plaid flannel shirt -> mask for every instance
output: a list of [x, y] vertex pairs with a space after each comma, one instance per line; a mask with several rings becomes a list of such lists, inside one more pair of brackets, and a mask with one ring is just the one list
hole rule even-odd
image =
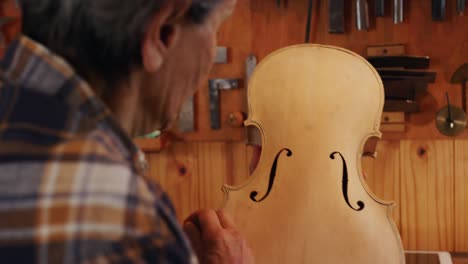
[[156, 185], [151, 183], [145, 174], [145, 163], [143, 155], [121, 128], [106, 107], [94, 93], [87, 83], [80, 78], [66, 62], [39, 44], [21, 35], [8, 49], [0, 67], [0, 263], [196, 263], [196, 259], [185, 236], [177, 223], [172, 205], [163, 191]]

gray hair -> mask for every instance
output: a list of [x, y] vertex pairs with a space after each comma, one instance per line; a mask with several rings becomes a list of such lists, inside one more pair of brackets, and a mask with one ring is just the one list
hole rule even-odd
[[[82, 76], [86, 78], [87, 73], [91, 72], [106, 81], [113, 83], [125, 77], [134, 66], [141, 66], [142, 61], [141, 54], [141, 45], [146, 26], [150, 18], [155, 15], [166, 2], [176, 0], [19, 0], [23, 14], [23, 34], [41, 43], [54, 52], [62, 56], [70, 62]], [[185, 16], [191, 23], [202, 24], [219, 0], [185, 0], [193, 2]]]

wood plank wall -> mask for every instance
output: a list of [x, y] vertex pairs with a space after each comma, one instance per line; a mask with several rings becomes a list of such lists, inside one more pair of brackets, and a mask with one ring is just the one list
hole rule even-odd
[[[463, 17], [456, 16], [454, 0], [447, 0], [448, 17], [446, 22], [432, 22], [430, 1], [405, 1], [405, 24], [393, 25], [389, 5], [386, 18], [371, 19], [372, 29], [368, 32], [360, 32], [355, 29], [351, 1], [347, 1], [347, 34], [333, 35], [328, 33], [327, 1], [315, 1], [312, 32], [312, 42], [345, 47], [363, 55], [368, 45], [405, 43], [409, 55], [427, 55], [432, 57], [431, 69], [438, 72], [437, 82], [429, 87], [429, 93], [419, 99], [423, 107], [422, 113], [407, 116], [408, 132], [401, 134], [386, 134], [378, 146], [378, 158], [374, 160], [364, 158], [363, 165], [369, 186], [379, 197], [396, 202], [397, 206], [394, 211], [394, 218], [401, 233], [405, 248], [423, 250], [447, 250], [468, 251], [468, 165], [468, 139], [466, 132], [456, 140], [447, 138], [439, 134], [434, 125], [434, 116], [437, 110], [444, 105], [443, 94], [448, 91], [454, 103], [459, 104], [461, 97], [459, 88], [449, 83], [451, 75], [457, 67], [468, 60], [468, 14]], [[220, 187], [223, 183], [240, 183], [248, 177], [249, 149], [241, 142], [187, 142], [174, 144], [165, 152], [148, 154], [152, 175], [169, 193], [174, 201], [180, 220], [198, 208], [218, 207], [223, 199]], [[260, 60], [276, 49], [304, 42], [307, 0], [288, 1], [287, 9], [278, 9], [273, 0], [240, 0], [233, 16], [223, 27], [219, 35], [219, 44], [230, 47], [231, 64], [215, 66], [210, 77], [244, 77], [244, 61], [248, 54], [253, 52]], [[245, 91], [224, 92], [222, 106], [222, 117], [229, 113], [243, 108]], [[208, 130], [207, 89], [202, 87], [197, 97], [198, 103], [197, 115], [200, 132]], [[369, 9], [374, 10], [371, 0]]]
[[[468, 149], [468, 140], [388, 140], [379, 142], [376, 159], [363, 158], [363, 167], [369, 187], [378, 197], [397, 202], [394, 211], [394, 220], [400, 231], [405, 248], [413, 250], [431, 250], [468, 251], [468, 228], [466, 221], [468, 215], [467, 184], [466, 176], [468, 153], [463, 149]], [[160, 182], [172, 198], [181, 221], [193, 211], [202, 208], [218, 208], [224, 198], [220, 188], [223, 183], [239, 184], [247, 179], [251, 151], [242, 143], [200, 142], [190, 144], [178, 143], [162, 153], [149, 155], [153, 178]]]

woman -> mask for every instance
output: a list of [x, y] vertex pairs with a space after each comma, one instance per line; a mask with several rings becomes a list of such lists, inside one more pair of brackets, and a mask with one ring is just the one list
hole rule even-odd
[[230, 15], [235, 5], [234, 0], [20, 0], [23, 16], [23, 33], [8, 49], [1, 65], [0, 110], [0, 262], [23, 263], [151, 263], [197, 263], [195, 251], [201, 263], [253, 263], [251, 253], [228, 216], [221, 211], [205, 210], [196, 212], [185, 221], [184, 228], [194, 247], [190, 246], [175, 218], [171, 203], [162, 190], [147, 180], [144, 156], [131, 140], [131, 136], [168, 128], [176, 119], [182, 104], [196, 89], [209, 72], [213, 59], [216, 42], [216, 33], [223, 20]]

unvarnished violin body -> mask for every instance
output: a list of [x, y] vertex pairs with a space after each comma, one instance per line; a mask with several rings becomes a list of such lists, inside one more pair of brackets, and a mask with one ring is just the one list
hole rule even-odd
[[232, 214], [241, 231], [254, 251], [257, 263], [332, 263], [387, 264], [404, 263], [404, 254], [398, 231], [391, 218], [392, 203], [380, 200], [373, 195], [366, 185], [361, 173], [361, 159], [365, 143], [372, 138], [380, 138], [379, 126], [384, 102], [384, 89], [379, 75], [367, 61], [352, 52], [336, 47], [306, 44], [285, 48], [270, 55], [259, 64], [250, 81], [248, 93], [249, 115], [246, 125], [257, 127], [261, 133], [263, 149], [257, 169], [246, 183], [240, 186], [224, 186], [225, 198], [224, 209]]

